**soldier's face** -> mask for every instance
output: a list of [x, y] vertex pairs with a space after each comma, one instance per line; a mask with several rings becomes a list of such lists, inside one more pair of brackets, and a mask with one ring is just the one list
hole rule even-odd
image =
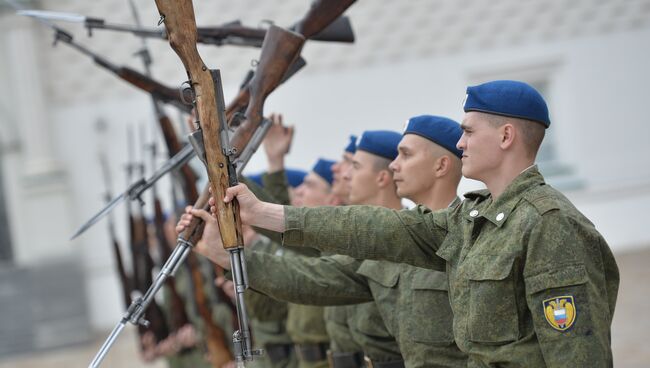
[[427, 192], [433, 185], [435, 181], [434, 166], [436, 159], [431, 151], [432, 142], [420, 136], [413, 134], [405, 134], [398, 145], [398, 156], [389, 166], [393, 173], [393, 179], [396, 185], [398, 196], [412, 200], [422, 194]]
[[485, 182], [490, 179], [497, 173], [501, 162], [503, 153], [500, 148], [500, 144], [502, 137], [499, 127], [494, 126], [478, 112], [467, 112], [461, 126], [463, 129], [463, 134], [457, 144], [457, 148], [463, 151], [462, 159], [462, 173], [465, 177]]
[[343, 178], [349, 180], [350, 186], [350, 204], [370, 204], [370, 199], [376, 197], [379, 190], [378, 181], [378, 173], [374, 167], [376, 159], [374, 155], [364, 151], [357, 151], [353, 157], [351, 166]]
[[346, 202], [348, 201], [349, 195], [349, 182], [345, 179], [344, 174], [348, 171], [351, 166], [353, 154], [348, 152], [344, 152], [341, 160], [336, 163], [332, 166], [333, 178], [332, 189], [332, 193]]
[[326, 181], [318, 175], [313, 172], [309, 172], [301, 185], [296, 188], [295, 195], [293, 201], [293, 206], [304, 207], [311, 207], [327, 205], [329, 204], [331, 195], [331, 188], [327, 181]]

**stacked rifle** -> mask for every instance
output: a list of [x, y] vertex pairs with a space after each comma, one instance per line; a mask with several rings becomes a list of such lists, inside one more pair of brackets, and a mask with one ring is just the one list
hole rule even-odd
[[[253, 349], [242, 292], [246, 289], [246, 272], [242, 256], [243, 246], [241, 224], [236, 203], [219, 204], [218, 221], [224, 246], [231, 254], [232, 270], [236, 298], [233, 304], [220, 288], [213, 287], [212, 278], [223, 271], [210, 266], [205, 268], [205, 262], [190, 251], [202, 234], [204, 224], [197, 217], [179, 238], [174, 248], [165, 234], [165, 212], [155, 184], [160, 178], [172, 173], [173, 193], [182, 193], [182, 200], [172, 200], [176, 207], [167, 212], [180, 213], [184, 207], [177, 203], [194, 204], [194, 208], [207, 208], [208, 186], [201, 191], [197, 190], [197, 175], [188, 162], [196, 155], [205, 165], [214, 197], [223, 197], [226, 188], [236, 184], [238, 177], [261, 142], [270, 124], [263, 116], [264, 102], [271, 92], [307, 64], [299, 55], [306, 39], [335, 42], [355, 42], [349, 19], [341, 15], [355, 0], [316, 0], [303, 18], [288, 28], [271, 25], [267, 28], [246, 27], [237, 21], [214, 27], [196, 27], [192, 0], [155, 0], [164, 28], [142, 27], [135, 6], [129, 1], [135, 20], [135, 25], [114, 24], [102, 19], [73, 14], [24, 9], [13, 0], [4, 0], [17, 9], [19, 14], [33, 17], [53, 30], [55, 43], [61, 42], [91, 58], [95, 64], [151, 96], [153, 110], [169, 156], [164, 164], [155, 169], [157, 150], [155, 144], [150, 145], [152, 173], [146, 178], [142, 164], [127, 164], [128, 187], [114, 198], [110, 191], [109, 164], [105, 156], [101, 156], [101, 165], [107, 185], [106, 206], [79, 228], [72, 237], [77, 237], [108, 215], [109, 232], [126, 311], [91, 363], [91, 367], [98, 367], [123, 328], [130, 322], [138, 327], [141, 347], [144, 352], [151, 345], [160, 345], [191, 323], [187, 313], [199, 314], [202, 321], [203, 338], [198, 347], [206, 352], [212, 366], [219, 367], [233, 360], [240, 366], [263, 352]], [[142, 49], [136, 53], [142, 57], [144, 72], [116, 64], [76, 41], [72, 34], [52, 21], [82, 22], [90, 35], [98, 29], [130, 33], [142, 39]], [[196, 48], [196, 43], [260, 47], [261, 52], [256, 68], [248, 74], [235, 98], [226, 106], [222, 92], [221, 71], [210, 69], [219, 65], [219, 60], [202, 60]], [[187, 88], [182, 89], [169, 87], [151, 76], [150, 66], [152, 61], [145, 41], [150, 38], [168, 40], [185, 67], [189, 80]], [[110, 215], [111, 211], [122, 201], [127, 201], [131, 264], [129, 271]], [[164, 105], [174, 106], [183, 114], [195, 114], [198, 128], [189, 135], [187, 144], [179, 137], [171, 120], [165, 113]], [[226, 339], [225, 326], [217, 325], [212, 316], [212, 307], [215, 300], [228, 306], [237, 322], [231, 345]], [[187, 293], [180, 292], [171, 277], [182, 269], [187, 276]], [[149, 224], [144, 215], [144, 193], [150, 189], [153, 220]], [[167, 318], [155, 294], [163, 287], [169, 311]], [[181, 352], [195, 347], [183, 346]]]

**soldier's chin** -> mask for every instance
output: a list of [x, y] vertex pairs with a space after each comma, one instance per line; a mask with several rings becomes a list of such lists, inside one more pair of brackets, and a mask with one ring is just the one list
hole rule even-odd
[[402, 198], [406, 198], [410, 193], [398, 184], [396, 186], [396, 193], [398, 197]]

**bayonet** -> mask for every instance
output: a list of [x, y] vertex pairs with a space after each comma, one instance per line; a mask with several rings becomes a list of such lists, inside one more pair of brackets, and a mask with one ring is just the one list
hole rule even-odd
[[185, 145], [181, 151], [180, 151], [160, 167], [148, 178], [142, 178], [128, 186], [126, 190], [113, 199], [103, 208], [99, 212], [93, 216], [85, 223], [72, 235], [71, 240], [79, 236], [109, 213], [120, 203], [126, 199], [132, 201], [136, 200], [142, 202], [141, 195], [149, 188], [170, 171], [174, 170], [187, 163], [190, 159], [194, 157], [195, 152], [191, 145]]

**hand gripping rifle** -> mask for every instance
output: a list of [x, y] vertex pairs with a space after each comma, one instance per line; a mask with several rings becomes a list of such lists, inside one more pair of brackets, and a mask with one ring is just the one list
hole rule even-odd
[[[250, 83], [259, 85], [259, 88], [251, 89], [251, 102], [246, 112], [246, 120], [236, 132], [232, 142], [229, 143], [220, 72], [209, 70], [202, 60], [197, 50], [197, 32], [192, 1], [155, 0], [157, 7], [166, 27], [170, 44], [181, 60], [187, 72], [195, 97], [197, 114], [200, 122], [200, 130], [205, 152], [205, 161], [213, 195], [217, 198], [223, 198], [226, 188], [237, 184], [237, 175], [233, 164], [239, 147], [243, 147], [250, 139], [254, 131], [262, 121], [262, 108], [264, 99], [280, 82], [290, 65], [296, 58], [304, 42], [304, 38], [273, 25], [266, 34], [260, 64], [264, 64], [272, 60], [280, 59], [284, 61], [282, 71], [274, 73], [256, 73]], [[238, 205], [235, 201], [227, 204], [220, 202], [217, 206], [217, 219], [224, 248], [230, 252], [236, 298], [239, 329], [233, 335], [235, 359], [238, 366], [243, 366], [245, 361], [249, 361], [263, 352], [257, 350], [253, 350], [244, 301], [243, 294], [247, 286], [243, 255], [243, 240]], [[276, 35], [288, 35], [294, 42], [277, 43]], [[266, 40], [275, 46], [269, 54]], [[200, 148], [201, 144], [196, 144], [195, 148]], [[203, 158], [202, 152], [198, 157]]]
[[[261, 107], [266, 96], [285, 78], [290, 67], [298, 55], [301, 47], [305, 39], [297, 34], [272, 26], [266, 36], [262, 51], [261, 61], [257, 67], [257, 76], [249, 82], [247, 90], [264, 91], [250, 94], [257, 97], [256, 101], [250, 100], [260, 111], [254, 116], [261, 118], [262, 114]], [[97, 368], [120, 333], [128, 322], [137, 325], [149, 323], [143, 318], [144, 309], [151, 301], [157, 291], [163, 284], [165, 279], [174, 273], [190, 252], [194, 244], [201, 238], [205, 224], [196, 217], [185, 232], [180, 236], [176, 247], [156, 278], [152, 286], [143, 296], [132, 303], [89, 365]], [[245, 311], [240, 302], [238, 307], [241, 330], [236, 333], [237, 358], [240, 364], [245, 360], [250, 360], [253, 356]], [[200, 79], [191, 78], [197, 104], [212, 101], [212, 105], [216, 106], [216, 94], [214, 90], [210, 93], [205, 84], [199, 83], [206, 83], [214, 89], [213, 73], [209, 73], [207, 80], [202, 74]], [[240, 301], [245, 287], [243, 268], [239, 268], [236, 285]], [[208, 195], [207, 186], [195, 204], [195, 208], [207, 208]], [[207, 126], [205, 118], [215, 120], [217, 116], [215, 109], [212, 117], [199, 107], [198, 109], [203, 129]], [[240, 145], [232, 145], [230, 152], [235, 159], [248, 142], [240, 138]], [[228, 185], [228, 167], [232, 168], [223, 158], [221, 168], [224, 181], [218, 183]], [[200, 63], [198, 68], [201, 73], [209, 72], [198, 57]], [[242, 249], [235, 244], [234, 252], [238, 259]], [[216, 132], [217, 143], [227, 135]], [[211, 155], [223, 153], [218, 149], [210, 149]], [[250, 122], [247, 127], [253, 130], [258, 126]], [[203, 137], [200, 130], [193, 137]], [[193, 11], [190, 3], [189, 10], [193, 20]], [[231, 223], [235, 222], [234, 213], [230, 212], [232, 216]], [[246, 136], [250, 138], [254, 134], [252, 130]], [[206, 154], [200, 153], [200, 157], [211, 157]], [[181, 4], [184, 8], [187, 12], [187, 4]], [[225, 126], [221, 125], [222, 130], [225, 134]], [[235, 235], [235, 241], [237, 232], [229, 233]], [[222, 235], [225, 228], [222, 225]], [[223, 244], [233, 244], [231, 241]]]

